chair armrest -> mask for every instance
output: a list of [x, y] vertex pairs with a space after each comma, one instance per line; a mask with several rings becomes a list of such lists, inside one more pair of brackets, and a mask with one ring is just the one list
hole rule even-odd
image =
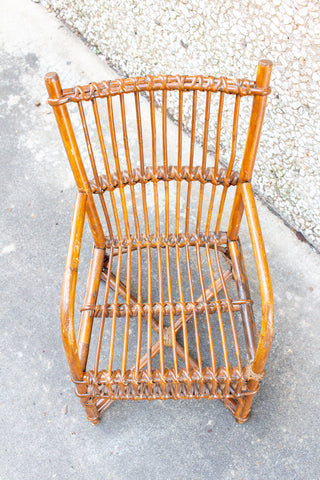
[[65, 269], [63, 279], [61, 298], [61, 329], [63, 342], [66, 355], [73, 379], [78, 381], [82, 379], [83, 373], [80, 364], [74, 326], [74, 309], [76, 286], [79, 260], [82, 238], [86, 209], [87, 194], [82, 193], [78, 193], [76, 198], [69, 241]]
[[260, 225], [252, 188], [250, 183], [242, 183], [240, 188], [249, 229], [258, 276], [261, 296], [262, 318], [260, 335], [255, 356], [251, 367], [254, 374], [261, 375], [263, 371], [271, 346], [273, 337], [274, 315], [273, 295], [270, 275]]

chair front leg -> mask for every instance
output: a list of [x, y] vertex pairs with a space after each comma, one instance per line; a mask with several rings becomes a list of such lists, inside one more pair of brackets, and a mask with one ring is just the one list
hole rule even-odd
[[76, 390], [81, 399], [82, 404], [86, 410], [87, 418], [93, 423], [99, 422], [99, 415], [96, 406], [91, 405], [87, 393], [87, 387], [85, 383], [82, 383], [83, 377], [83, 371], [81, 367], [74, 326], [74, 309], [79, 260], [83, 231], [86, 209], [86, 204], [87, 198], [86, 194], [78, 193], [76, 198], [68, 249], [62, 287], [61, 300], [61, 328], [63, 344], [72, 378], [76, 385]]
[[237, 420], [240, 424], [246, 421], [249, 416], [252, 401], [254, 395], [259, 387], [259, 381], [263, 378], [265, 365], [271, 346], [273, 337], [274, 315], [273, 296], [271, 280], [264, 245], [252, 188], [250, 183], [243, 183], [240, 187], [251, 239], [255, 261], [257, 269], [261, 298], [262, 313], [261, 328], [256, 352], [253, 360], [248, 369], [248, 389], [253, 393], [246, 396], [240, 413], [238, 411]]

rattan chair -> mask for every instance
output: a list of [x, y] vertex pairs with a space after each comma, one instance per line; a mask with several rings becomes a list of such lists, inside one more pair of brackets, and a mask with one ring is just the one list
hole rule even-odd
[[[87, 417], [93, 423], [98, 423], [101, 413], [115, 400], [194, 399], [219, 398], [241, 424], [248, 419], [253, 397], [258, 390], [273, 337], [273, 303], [271, 282], [251, 184], [251, 178], [260, 135], [269, 87], [272, 63], [263, 59], [258, 66], [256, 81], [196, 76], [150, 76], [106, 81], [62, 90], [57, 73], [48, 73], [45, 78], [50, 104], [53, 108], [78, 189], [73, 217], [62, 290], [61, 313], [62, 338], [76, 392], [85, 408]], [[77, 332], [74, 320], [76, 283], [85, 216], [88, 221], [93, 239], [93, 248]], [[246, 249], [253, 251], [261, 297], [261, 320], [256, 327], [242, 250], [239, 239], [239, 227], [243, 223], [247, 224]], [[234, 168], [236, 160], [244, 137], [239, 173]], [[178, 119], [176, 125], [167, 119], [170, 115]], [[245, 136], [237, 130], [243, 122]]]

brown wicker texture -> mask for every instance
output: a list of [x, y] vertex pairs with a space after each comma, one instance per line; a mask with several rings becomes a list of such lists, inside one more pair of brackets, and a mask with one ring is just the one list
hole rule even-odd
[[[57, 73], [48, 73], [45, 78], [49, 96], [78, 188], [63, 282], [61, 308], [62, 337], [73, 381], [89, 420], [96, 424], [102, 412], [115, 400], [219, 398], [241, 423], [248, 419], [252, 401], [262, 378], [273, 335], [273, 303], [270, 277], [253, 194], [250, 183], [264, 115], [272, 66], [271, 61], [259, 61], [256, 81], [196, 76], [165, 76], [123, 79], [62, 90]], [[242, 250], [238, 236], [244, 211], [249, 230], [261, 294], [261, 327], [256, 327]], [[85, 215], [88, 220], [93, 239], [93, 248], [77, 334], [74, 320], [75, 298], [79, 259]], [[252, 111], [245, 130], [247, 137], [238, 174], [233, 168], [237, 159], [237, 140], [241, 101], [252, 102]], [[176, 111], [178, 119], [176, 144], [172, 147], [167, 122], [168, 114]], [[230, 145], [229, 161], [220, 161], [221, 143], [229, 131]], [[231, 121], [224, 121], [224, 105], [232, 105]], [[140, 101], [141, 93], [149, 99], [149, 104]], [[196, 134], [202, 124], [203, 136], [199, 139]], [[130, 120], [129, 110], [135, 114]]]

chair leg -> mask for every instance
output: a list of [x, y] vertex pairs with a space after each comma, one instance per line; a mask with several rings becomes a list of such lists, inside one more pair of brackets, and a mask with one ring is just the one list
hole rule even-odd
[[250, 395], [245, 395], [237, 399], [237, 400], [233, 398], [229, 398], [222, 400], [227, 409], [231, 412], [235, 419], [237, 423], [242, 424], [246, 422], [249, 419], [251, 406], [254, 394]]
[[87, 404], [83, 404], [86, 414], [86, 418], [94, 425], [98, 424], [100, 421], [100, 414], [99, 412], [96, 404], [91, 404], [85, 403]]
[[[239, 299], [244, 300], [250, 300], [250, 294], [247, 276], [245, 270], [244, 261], [240, 244], [238, 241], [230, 241], [228, 244], [232, 265], [232, 269], [238, 292]], [[248, 357], [250, 361], [254, 358], [257, 346], [257, 334], [251, 305], [243, 305], [240, 310], [242, 318], [247, 349]]]
[[99, 288], [100, 275], [102, 269], [105, 252], [103, 249], [93, 248], [88, 277], [84, 302], [85, 309], [83, 309], [80, 321], [78, 337], [78, 349], [81, 367], [83, 371], [85, 371], [89, 350], [91, 334], [93, 322], [93, 310], [95, 306]]
[[98, 403], [96, 398], [90, 398], [88, 394], [87, 386], [82, 382], [78, 382], [80, 383], [76, 383], [75, 390], [76, 395], [80, 398], [80, 401], [85, 410], [87, 419], [93, 424], [99, 424], [101, 412], [98, 409]]
[[248, 390], [252, 392], [251, 394], [247, 395], [245, 395], [242, 403], [240, 408], [236, 412], [235, 416], [237, 423], [241, 424], [246, 422], [249, 419], [251, 407], [253, 399], [259, 388], [259, 384], [260, 383], [255, 380], [251, 379], [248, 383]]

